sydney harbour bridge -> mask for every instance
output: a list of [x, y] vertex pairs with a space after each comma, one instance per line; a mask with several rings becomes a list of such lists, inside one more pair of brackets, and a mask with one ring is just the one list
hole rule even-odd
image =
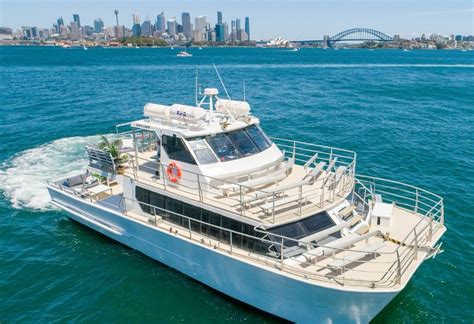
[[321, 40], [312, 40], [294, 41], [301, 44], [307, 44], [322, 43], [330, 47], [334, 44], [338, 42], [362, 42], [367, 41], [384, 42], [388, 42], [393, 41], [393, 37], [376, 30], [368, 28], [353, 28], [343, 31], [332, 36], [326, 36]]

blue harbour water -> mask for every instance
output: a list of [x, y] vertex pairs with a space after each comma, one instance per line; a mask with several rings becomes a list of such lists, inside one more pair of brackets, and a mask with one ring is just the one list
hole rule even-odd
[[445, 252], [422, 266], [403, 292], [374, 319], [374, 323], [393, 322], [472, 322], [474, 318], [474, 242], [474, 51], [325, 50], [309, 49], [293, 52], [284, 49], [218, 48], [191, 49], [193, 58], [177, 58], [175, 49], [114, 49], [92, 48], [88, 50], [38, 47], [0, 47], [0, 322], [94, 321], [99, 322], [276, 322], [275, 318], [232, 300], [136, 252], [103, 237], [68, 220], [63, 213], [49, 206], [45, 181], [78, 170], [85, 164], [83, 145], [96, 141], [97, 135], [115, 132], [114, 125], [141, 117], [143, 107], [146, 102], [193, 104], [194, 98], [194, 79], [197, 68], [203, 86], [219, 86], [212, 64], [217, 63], [232, 99], [243, 98], [243, 82], [254, 114], [261, 118], [263, 127], [272, 136], [285, 137], [355, 150], [358, 154], [358, 173], [394, 179], [416, 185], [444, 196], [448, 231], [443, 239]]

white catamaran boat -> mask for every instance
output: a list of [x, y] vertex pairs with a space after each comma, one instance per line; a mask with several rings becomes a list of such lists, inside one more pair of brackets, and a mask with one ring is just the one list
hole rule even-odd
[[394, 181], [356, 174], [356, 153], [347, 150], [267, 136], [260, 126], [259, 119], [252, 115], [248, 102], [219, 98], [217, 88], [206, 88], [202, 99], [196, 106], [147, 104], [144, 108], [144, 119], [117, 126], [117, 140], [109, 139], [94, 147], [86, 147], [89, 158], [88, 167], [76, 175], [47, 183], [52, 204], [66, 211], [70, 218], [171, 267], [233, 298], [285, 319], [301, 323], [368, 321], [383, 309], [406, 285], [423, 262], [441, 252], [439, 241], [445, 230], [443, 201], [441, 197], [420, 188]]

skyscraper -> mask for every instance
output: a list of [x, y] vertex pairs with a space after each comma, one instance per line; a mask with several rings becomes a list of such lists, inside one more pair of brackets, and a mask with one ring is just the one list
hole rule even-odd
[[94, 20], [94, 32], [97, 33], [101, 33], [102, 31], [103, 26], [104, 28], [104, 24], [101, 18], [98, 18]]
[[199, 16], [195, 18], [195, 29], [197, 30], [201, 30], [201, 31], [206, 28], [206, 16]]
[[64, 26], [64, 22], [62, 17], [59, 17], [57, 20], [57, 28], [56, 32], [59, 33], [61, 33], [61, 27]]
[[79, 25], [77, 22], [72, 22], [70, 23], [71, 37], [73, 39], [78, 39], [80, 38], [80, 34]]
[[153, 31], [152, 29], [152, 25], [150, 21], [151, 20], [147, 20], [143, 22], [141, 26], [141, 35], [146, 36], [152, 36]]
[[167, 21], [167, 28], [168, 34], [175, 36], [177, 32], [177, 27], [176, 18], [172, 18], [168, 20]]
[[135, 14], [132, 15], [133, 21], [132, 32], [135, 37], [141, 36], [141, 32], [140, 19], [139, 15]]
[[183, 33], [186, 37], [188, 39], [192, 39], [193, 35], [192, 31], [190, 14], [187, 12], [183, 12], [182, 15], [182, 19]]
[[217, 14], [217, 24], [222, 25], [222, 12], [218, 11]]
[[241, 28], [241, 23], [240, 19], [236, 19], [236, 40], [238, 41], [242, 41]]
[[247, 41], [250, 41], [250, 26], [249, 17], [245, 17], [245, 32], [247, 36]]
[[163, 33], [166, 31], [166, 21], [165, 17], [164, 12], [160, 12], [162, 13], [158, 15], [156, 19], [155, 28], [158, 32]]
[[73, 14], [73, 21], [77, 23], [79, 28], [81, 27], [79, 14]]
[[224, 26], [223, 24], [217, 24], [215, 25], [215, 29], [216, 41], [219, 42], [223, 42], [225, 41]]

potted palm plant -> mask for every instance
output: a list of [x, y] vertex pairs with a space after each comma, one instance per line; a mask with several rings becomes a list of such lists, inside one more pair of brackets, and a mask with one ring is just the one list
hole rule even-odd
[[122, 145], [122, 141], [119, 139], [108, 140], [106, 136], [102, 135], [101, 140], [98, 145], [99, 149], [105, 150], [105, 151], [109, 152], [115, 163], [117, 167], [117, 174], [123, 174], [124, 166], [122, 165], [128, 161], [128, 154], [120, 152]]

